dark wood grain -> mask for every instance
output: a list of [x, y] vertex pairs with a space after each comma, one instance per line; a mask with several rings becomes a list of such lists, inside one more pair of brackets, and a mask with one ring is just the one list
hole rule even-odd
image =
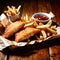
[[0, 60], [4, 60], [7, 59], [7, 55], [6, 55], [1, 52], [0, 53]]
[[[15, 1], [14, 0], [9, 0], [9, 1], [7, 0], [4, 3], [3, 0], [0, 1], [0, 5], [1, 5], [1, 7], [0, 8], [2, 9], [0, 11], [1, 11], [1, 13], [4, 11], [4, 9], [6, 9], [6, 7], [7, 5], [10, 5], [10, 6], [13, 5], [16, 6], [16, 7], [20, 5], [22, 5], [22, 8], [21, 8], [21, 15], [23, 17], [26, 16], [26, 14], [30, 17], [32, 16], [32, 14], [36, 13], [36, 12], [46, 12], [48, 13], [51, 11], [55, 14], [55, 17], [54, 20], [60, 24], [60, 1], [59, 0], [15, 0]], [[43, 49], [37, 49], [35, 50], [35, 49], [32, 50], [32, 52], [28, 54], [28, 52], [30, 52], [31, 49], [30, 48], [35, 48], [33, 46], [28, 49], [26, 49], [22, 51], [26, 51], [25, 55], [23, 55], [23, 53], [21, 51], [18, 51], [19, 53], [18, 54], [15, 54], [15, 53], [18, 53], [16, 51], [14, 53], [13, 52], [9, 52], [9, 54], [8, 55], [7, 54], [6, 55], [1, 52], [0, 52], [0, 60], [6, 60], [7, 59], [7, 60], [60, 60], [60, 45], [56, 45], [51, 47], [43, 48]], [[2, 6], [2, 4], [4, 5]], [[9, 1], [11, 1], [9, 2]], [[3, 8], [3, 7], [5, 7]], [[37, 47], [38, 48], [38, 47]], [[29, 49], [30, 49], [30, 50]], [[28, 51], [29, 50], [29, 51]], [[13, 53], [13, 54], [12, 53]], [[7, 58], [8, 58], [8, 59]]]
[[52, 57], [50, 57], [50, 60], [60, 60], [60, 55], [56, 55]]
[[[47, 48], [39, 50], [36, 54], [37, 54], [36, 59], [37, 60], [49, 60], [48, 49], [49, 48], [45, 49]], [[35, 59], [35, 55], [32, 56], [34, 57], [33, 60]]]
[[51, 0], [51, 5], [52, 11], [55, 15], [56, 20], [60, 25], [60, 19], [59, 21], [60, 17], [60, 7], [59, 9], [60, 4], [60, 0], [52, 0], [54, 1]]
[[50, 52], [51, 57], [52, 56], [59, 55], [60, 53], [60, 46], [54, 46], [49, 48]]

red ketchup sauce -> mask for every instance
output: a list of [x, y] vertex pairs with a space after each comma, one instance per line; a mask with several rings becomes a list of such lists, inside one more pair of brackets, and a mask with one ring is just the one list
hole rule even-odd
[[38, 14], [33, 17], [39, 20], [48, 20], [49, 18], [45, 15], [42, 14]]

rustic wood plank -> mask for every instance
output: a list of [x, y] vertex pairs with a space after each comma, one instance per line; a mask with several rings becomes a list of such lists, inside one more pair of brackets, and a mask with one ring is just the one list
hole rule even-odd
[[38, 51], [34, 56], [33, 54], [33, 60], [49, 60], [48, 49], [44, 48], [46, 49], [42, 49]]
[[39, 60], [37, 58], [38, 54], [33, 54], [32, 59], [33, 60], [34, 59], [35, 60]]
[[51, 0], [50, 3], [51, 3], [52, 11], [55, 15], [56, 21], [57, 22], [60, 24], [60, 7], [59, 9], [60, 5], [60, 0], [52, 0], [54, 1]]
[[6, 60], [7, 59], [7, 55], [6, 55], [1, 52], [0, 53], [0, 60]]
[[17, 56], [11, 55], [9, 58], [9, 60], [28, 60], [28, 57]]
[[41, 12], [47, 12], [46, 6], [45, 2], [46, 4], [45, 0], [39, 1], [41, 0], [38, 0], [38, 11]]
[[60, 60], [60, 55], [56, 55], [52, 57], [50, 57], [50, 60]]
[[52, 56], [59, 55], [60, 53], [60, 46], [54, 46], [49, 48], [50, 52], [51, 57]]
[[30, 1], [26, 0], [24, 2], [24, 3], [22, 15], [22, 17], [26, 16], [26, 13], [29, 17], [33, 16], [31, 15], [37, 12], [37, 1], [35, 0], [28, 0]]
[[[59, 13], [60, 9], [59, 6], [58, 7], [56, 6], [56, 0], [55, 0], [55, 3], [54, 2], [51, 2], [51, 4], [50, 4], [50, 0], [47, 1], [47, 0], [30, 0], [28, 1], [28, 0], [24, 0], [24, 1], [22, 1], [24, 4], [21, 5], [24, 7], [22, 8], [23, 10], [22, 10], [22, 17], [24, 17], [26, 14], [31, 17], [32, 14], [36, 13], [36, 12], [48, 12], [49, 13], [52, 10], [55, 15], [56, 15], [56, 19], [57, 19], [57, 21], [60, 21], [59, 18], [60, 18], [60, 13]], [[59, 60], [60, 57], [59, 53], [60, 54], [60, 51], [59, 50], [60, 50], [60, 46], [54, 46], [49, 48], [49, 51], [48, 51], [48, 48], [41, 49], [36, 51], [36, 53], [32, 54], [30, 56], [26, 56], [24, 57], [24, 56], [15, 56], [15, 55], [10, 55], [8, 60], [48, 60], [51, 59], [51, 60]], [[1, 57], [0, 60], [3, 60], [6, 59], [7, 56], [4, 55], [3, 53], [0, 53], [0, 57]], [[59, 5], [58, 2], [57, 5]], [[51, 9], [51, 7], [53, 8]], [[51, 0], [51, 1], [53, 1]], [[56, 10], [56, 9], [58, 9]], [[50, 53], [48, 54], [48, 53]], [[49, 55], [51, 55], [49, 56]], [[17, 3], [18, 4], [18, 3]], [[53, 3], [54, 3], [54, 4]], [[55, 9], [54, 8], [55, 8]], [[58, 11], [58, 12], [57, 12]], [[49, 58], [50, 57], [50, 58]]]

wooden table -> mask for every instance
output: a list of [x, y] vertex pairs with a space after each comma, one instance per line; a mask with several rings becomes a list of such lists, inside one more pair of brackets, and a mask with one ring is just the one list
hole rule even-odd
[[[49, 13], [51, 10], [55, 15], [55, 16], [54, 20], [60, 24], [60, 1], [58, 0], [4, 0], [6, 1], [0, 0], [0, 9], [1, 13], [0, 11], [1, 14], [4, 10], [5, 8], [6, 10], [6, 6], [9, 5], [11, 6], [12, 5], [16, 6], [21, 5], [22, 5], [20, 12], [21, 10], [21, 16], [25, 16], [26, 14], [31, 17], [32, 15], [33, 14], [37, 12], [45, 12]], [[52, 46], [45, 48], [47, 47], [40, 49], [35, 50], [34, 49], [35, 53], [32, 52], [32, 53], [27, 54], [29, 50], [29, 49], [26, 49], [26, 52], [24, 56], [22, 52], [18, 50], [19, 53], [18, 54], [14, 54], [18, 52], [15, 51], [14, 53], [9, 51], [10, 50], [5, 49], [8, 51], [5, 51], [5, 53], [0, 52], [0, 60], [60, 60], [60, 45], [57, 44]], [[60, 42], [60, 41], [59, 40], [59, 42]], [[33, 48], [33, 47], [32, 46], [32, 48]], [[30, 50], [31, 50], [32, 49], [30, 49]], [[25, 51], [25, 50], [24, 49], [24, 51]], [[8, 52], [8, 53], [7, 54], [7, 52]], [[13, 54], [12, 55], [12, 53], [13, 53]]]

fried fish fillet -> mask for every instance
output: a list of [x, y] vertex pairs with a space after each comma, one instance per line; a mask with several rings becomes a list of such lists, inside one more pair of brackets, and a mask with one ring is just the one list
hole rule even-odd
[[29, 27], [25, 28], [25, 29], [21, 31], [16, 33], [15, 36], [15, 41], [18, 42], [22, 41], [26, 39], [27, 39], [35, 34], [37, 34], [40, 30], [32, 27]]
[[20, 21], [15, 21], [17, 22], [12, 23], [8, 26], [7, 27], [3, 35], [5, 38], [9, 38], [11, 36], [21, 28], [23, 27], [25, 23]]

